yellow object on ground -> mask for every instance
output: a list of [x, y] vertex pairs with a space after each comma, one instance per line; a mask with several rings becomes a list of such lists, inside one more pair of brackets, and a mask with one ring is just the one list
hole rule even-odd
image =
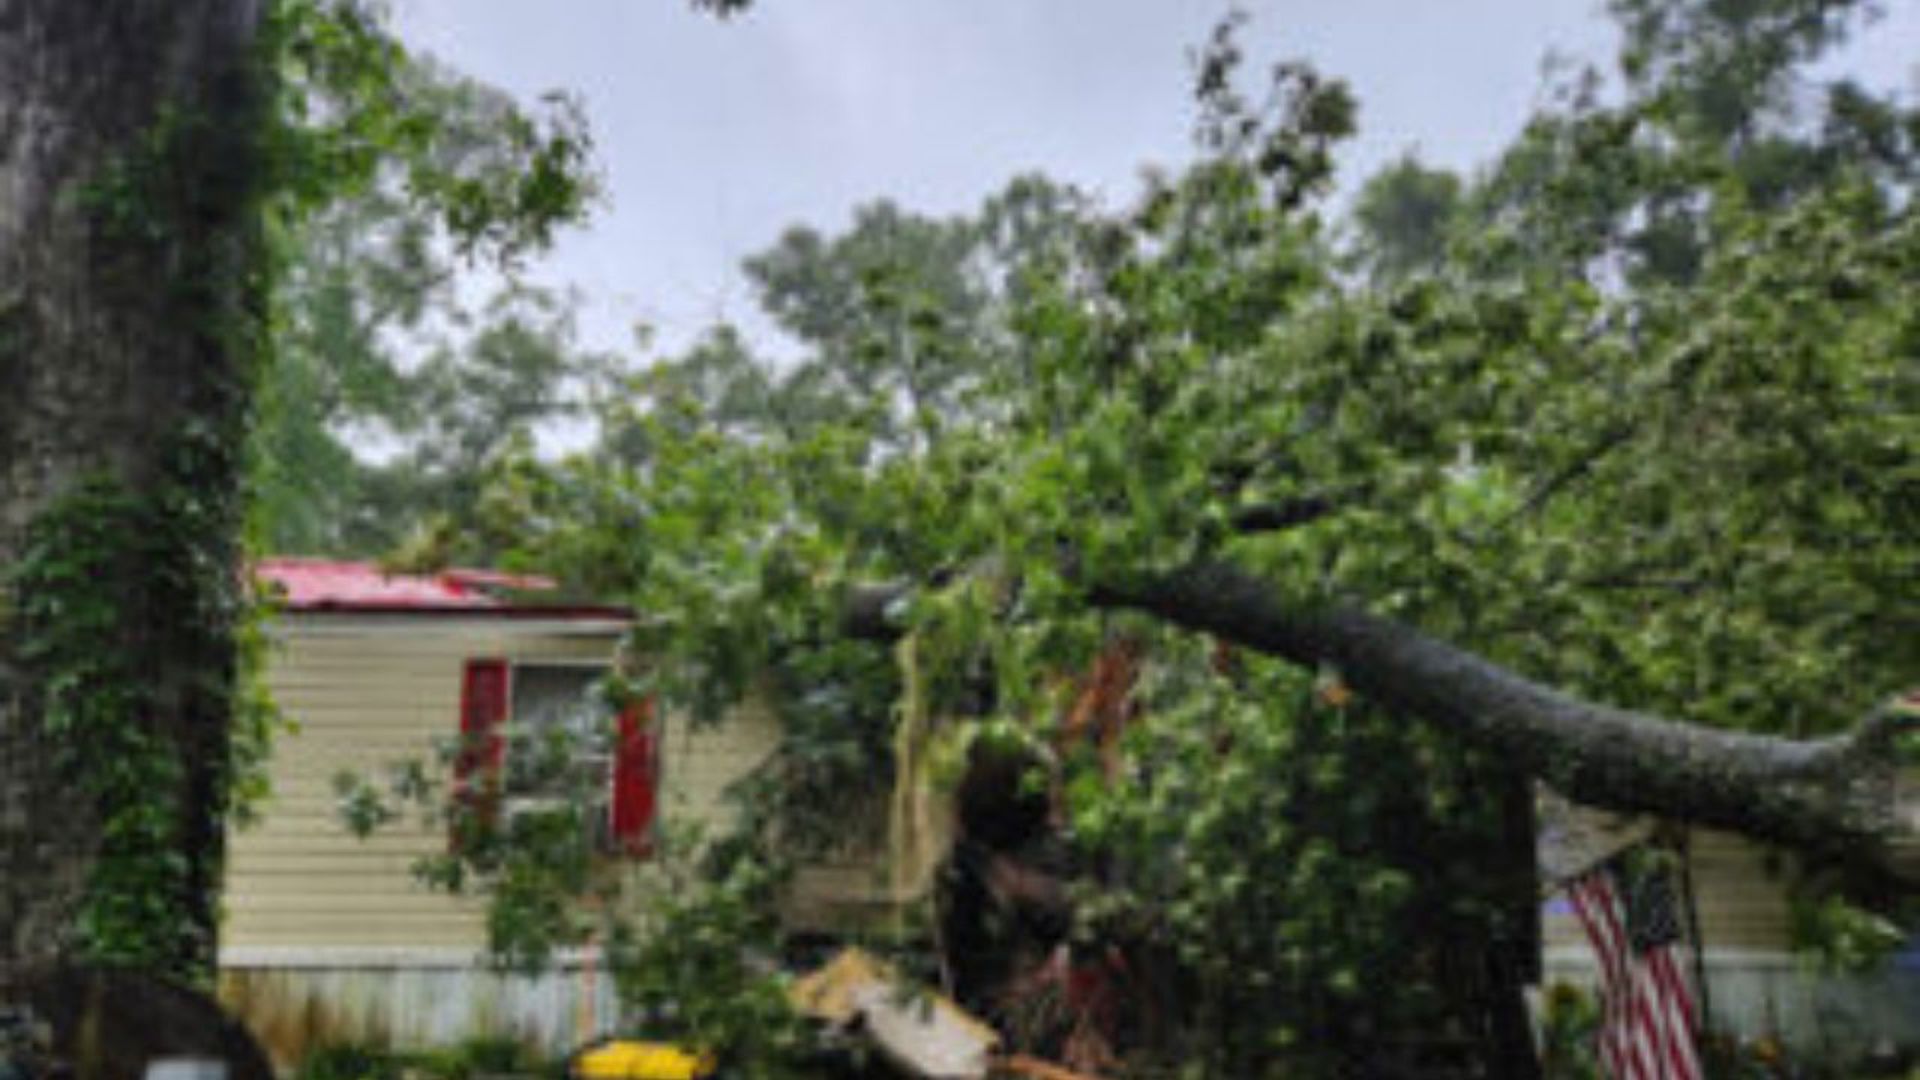
[[711, 1054], [696, 1054], [671, 1044], [616, 1040], [581, 1053], [574, 1059], [573, 1074], [577, 1080], [699, 1080], [712, 1074], [716, 1065]]

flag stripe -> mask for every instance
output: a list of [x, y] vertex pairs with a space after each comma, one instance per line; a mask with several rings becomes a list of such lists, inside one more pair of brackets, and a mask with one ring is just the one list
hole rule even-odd
[[1665, 1032], [1660, 1016], [1660, 1012], [1650, 981], [1640, 977], [1640, 971], [1636, 970], [1631, 989], [1635, 1002], [1634, 1015], [1638, 1023], [1635, 1033], [1636, 1042], [1639, 1048], [1648, 1080], [1663, 1080], [1668, 1074]]
[[1612, 886], [1603, 873], [1586, 876], [1572, 891], [1578, 914], [1595, 946], [1602, 963], [1602, 1025], [1599, 1035], [1601, 1053], [1612, 1076], [1627, 1077], [1638, 1071], [1632, 1051], [1629, 1026], [1621, 1023], [1618, 1014], [1624, 1006], [1624, 993], [1627, 982], [1623, 965], [1623, 945], [1614, 930], [1616, 923], [1605, 913], [1612, 903]]
[[1637, 1080], [1660, 1080], [1659, 1059], [1649, 1042], [1650, 1028], [1646, 1022], [1644, 997], [1635, 975], [1631, 947], [1623, 924], [1617, 893], [1609, 889], [1606, 901], [1599, 906], [1602, 924], [1606, 927], [1615, 951], [1615, 966], [1620, 978], [1618, 994], [1622, 1006], [1617, 1009], [1615, 1022], [1620, 1025], [1620, 1039], [1627, 1047], [1632, 1068], [1629, 1074]]
[[1622, 1080], [1702, 1080], [1695, 1041], [1696, 1025], [1692, 988], [1679, 961], [1681, 944], [1671, 898], [1663, 879], [1650, 876], [1632, 879], [1618, 866], [1604, 866], [1583, 876], [1568, 886], [1569, 899], [1599, 959], [1602, 1005], [1601, 1029], [1597, 1032], [1597, 1051], [1607, 1075]]
[[1680, 1024], [1690, 1036], [1697, 1033], [1689, 985], [1678, 962], [1676, 947], [1656, 951], [1649, 959], [1671, 1004], [1676, 1008]]
[[1690, 1077], [1699, 1075], [1699, 1065], [1695, 1054], [1694, 1027], [1692, 1022], [1690, 993], [1675, 959], [1676, 946], [1665, 946], [1652, 951], [1645, 960], [1654, 994], [1665, 1014], [1660, 1027], [1673, 1076]]

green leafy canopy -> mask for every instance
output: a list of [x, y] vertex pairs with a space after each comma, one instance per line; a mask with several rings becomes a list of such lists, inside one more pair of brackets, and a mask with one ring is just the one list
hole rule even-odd
[[[1464, 1022], [1472, 1011], [1425, 940], [1514, 947], [1532, 894], [1485, 870], [1512, 834], [1512, 772], [1447, 728], [1318, 693], [1338, 672], [1298, 671], [1256, 656], [1223, 666], [1189, 636], [1110, 601], [1181, 567], [1222, 562], [1248, 572], [1301, 612], [1359, 604], [1575, 694], [1726, 728], [1810, 736], [1833, 731], [1920, 672], [1912, 571], [1920, 562], [1920, 222], [1913, 197], [1917, 120], [1911, 104], [1838, 82], [1812, 102], [1792, 96], [1809, 64], [1857, 24], [1862, 5], [1795, 0], [1750, 5], [1624, 0], [1611, 6], [1628, 42], [1615, 91], [1576, 71], [1495, 163], [1467, 179], [1400, 162], [1364, 189], [1352, 221], [1335, 228], [1321, 208], [1357, 108], [1343, 84], [1291, 63], [1251, 89], [1231, 25], [1202, 54], [1197, 161], [1151, 178], [1136, 203], [1115, 211], [1040, 177], [1017, 181], [972, 216], [933, 220], [877, 203], [838, 238], [797, 229], [747, 266], [770, 312], [806, 349], [799, 363], [773, 365], [726, 327], [600, 403], [601, 445], [555, 463], [522, 453], [498, 468], [487, 498], [522, 525], [518, 555], [646, 612], [633, 645], [653, 662], [632, 686], [711, 720], [752, 695], [787, 721], [789, 741], [755, 784], [754, 844], [804, 853], [833, 842], [850, 800], [887, 783], [898, 673], [885, 651], [848, 633], [850, 606], [873, 584], [896, 586], [880, 621], [916, 640], [934, 716], [972, 718], [1052, 755], [1071, 810], [1071, 839], [1107, 871], [1079, 930], [1156, 949], [1197, 992], [1185, 998], [1186, 1051], [1221, 1076], [1282, 1058], [1335, 1073], [1381, 1039]], [[1122, 778], [1055, 740], [1063, 684], [1119, 637], [1143, 643], [1150, 659]]]

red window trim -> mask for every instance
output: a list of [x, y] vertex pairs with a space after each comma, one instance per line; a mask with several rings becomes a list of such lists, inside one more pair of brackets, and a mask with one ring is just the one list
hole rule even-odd
[[[456, 821], [451, 836], [452, 850], [459, 850], [462, 828], [491, 828], [499, 821], [506, 750], [504, 727], [511, 717], [514, 662], [501, 657], [469, 658], [463, 667], [459, 722], [460, 745], [454, 761], [454, 800], [465, 812], [466, 821]], [[642, 859], [653, 854], [659, 795], [659, 726], [651, 699], [630, 705], [617, 717], [608, 806], [608, 832], [618, 853]]]
[[464, 664], [460, 702], [459, 729], [460, 744], [455, 759], [454, 800], [471, 821], [455, 823], [456, 844], [463, 824], [480, 828], [490, 827], [498, 821], [505, 742], [502, 731], [511, 703], [511, 665], [503, 658], [475, 658]]
[[622, 853], [635, 857], [645, 857], [653, 854], [655, 821], [657, 816], [659, 773], [659, 737], [654, 706], [652, 700], [642, 700], [631, 704], [621, 711], [617, 722], [612, 796], [610, 800], [610, 831], [616, 846]]

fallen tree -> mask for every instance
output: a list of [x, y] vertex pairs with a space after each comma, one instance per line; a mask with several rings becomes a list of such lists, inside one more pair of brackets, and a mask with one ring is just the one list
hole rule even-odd
[[[1872, 874], [1885, 886], [1920, 887], [1920, 804], [1899, 775], [1913, 733], [1920, 730], [1920, 703], [1913, 695], [1886, 700], [1841, 735], [1795, 739], [1711, 726], [1586, 701], [1357, 605], [1290, 606], [1270, 583], [1227, 563], [1210, 561], [1124, 585], [1094, 585], [1087, 600], [1095, 608], [1138, 611], [1175, 626], [1312, 669], [1331, 668], [1352, 689], [1389, 708], [1443, 723], [1502, 755], [1515, 771], [1537, 778], [1569, 798], [1591, 807], [1723, 829]], [[913, 589], [896, 584], [856, 586], [845, 595], [842, 626], [851, 636], [890, 641], [908, 628], [901, 617]]]
[[[527, 554], [646, 613], [632, 644], [654, 662], [628, 687], [716, 720], [748, 693], [780, 714], [787, 740], [751, 790], [747, 851], [831, 849], [870, 808], [881, 779], [918, 768], [943, 718], [1046, 760], [1062, 831], [1110, 898], [1072, 916], [1162, 959], [1201, 1067], [1232, 1076], [1282, 1055], [1333, 1076], [1367, 1071], [1386, 1031], [1414, 1058], [1423, 1032], [1467, 1031], [1482, 1064], [1518, 1058], [1517, 989], [1538, 952], [1529, 778], [1591, 805], [1730, 829], [1796, 850], [1821, 884], [1894, 908], [1914, 895], [1914, 817], [1895, 773], [1912, 722], [1902, 706], [1872, 704], [1920, 674], [1911, 567], [1920, 565], [1914, 343], [1920, 340], [1920, 222], [1904, 135], [1870, 162], [1847, 125], [1906, 131], [1904, 103], [1835, 90], [1848, 115], [1814, 131], [1774, 111], [1795, 67], [1837, 40], [1851, 6], [1786, 3], [1755, 13], [1658, 0], [1671, 19], [1633, 20], [1624, 102], [1604, 108], [1575, 85], [1473, 183], [1402, 163], [1366, 194], [1363, 245], [1343, 251], [1315, 207], [1354, 112], [1344, 88], [1299, 65], [1280, 65], [1265, 97], [1241, 88], [1230, 26], [1202, 56], [1200, 159], [1112, 213], [1064, 185], [1022, 177], [965, 220], [930, 220], [877, 204], [838, 237], [799, 228], [747, 265], [769, 313], [806, 346], [797, 363], [765, 364], [726, 331], [655, 367], [637, 399], [611, 408], [599, 450], [553, 466], [518, 460], [497, 492], [516, 522], [537, 522]], [[1116, 643], [1150, 657], [1125, 715], [1124, 760], [1066, 730], [1079, 692]], [[1724, 131], [1691, 80], [1729, 64], [1725, 42], [1765, 43], [1737, 61], [1746, 120]], [[1751, 149], [1755, 130], [1805, 168], [1784, 184]]]

